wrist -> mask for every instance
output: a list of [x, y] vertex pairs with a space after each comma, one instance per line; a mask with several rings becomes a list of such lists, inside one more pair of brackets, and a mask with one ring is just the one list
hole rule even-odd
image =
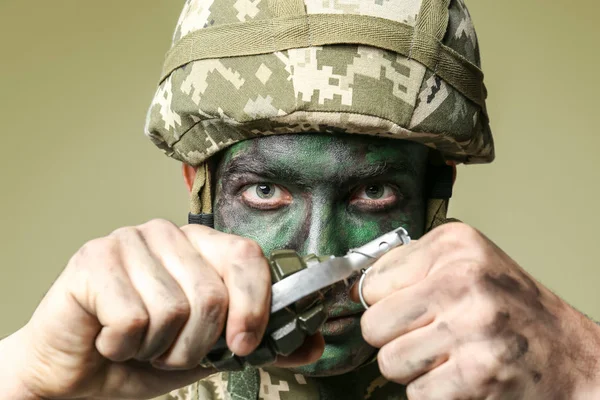
[[600, 383], [596, 369], [584, 372], [579, 371], [579, 378], [578, 382], [574, 386], [572, 396], [571, 398], [574, 400], [581, 400], [596, 399], [600, 398]]
[[572, 376], [573, 388], [570, 398], [574, 400], [582, 399], [583, 400], [600, 398], [600, 326], [586, 316], [575, 309], [571, 308], [572, 312], [576, 313], [579, 320], [579, 324], [573, 324], [570, 334], [575, 340], [578, 346], [573, 348], [572, 357], [572, 363], [573, 367], [569, 368], [573, 374]]
[[3, 360], [0, 364], [0, 388], [2, 396], [14, 400], [42, 400], [40, 396], [35, 395], [27, 386], [22, 373], [22, 367], [24, 360], [24, 354], [22, 346], [20, 342], [21, 331], [18, 331], [0, 341], [0, 360]]

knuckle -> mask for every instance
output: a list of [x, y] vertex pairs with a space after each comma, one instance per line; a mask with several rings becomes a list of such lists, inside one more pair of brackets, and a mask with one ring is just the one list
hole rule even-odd
[[478, 242], [465, 245], [464, 252], [468, 259], [472, 261], [473, 265], [477, 267], [480, 270], [484, 268], [489, 264], [491, 253], [489, 247], [482, 242]]
[[171, 370], [186, 370], [191, 369], [198, 366], [200, 359], [194, 359], [189, 352], [178, 352], [170, 354], [166, 357], [161, 357], [159, 362], [155, 361], [153, 362], [155, 366], [160, 369]]
[[130, 311], [125, 318], [120, 321], [120, 331], [126, 334], [130, 335], [146, 330], [147, 327], [150, 321], [150, 317], [146, 311], [141, 309], [139, 309], [134, 311]]
[[460, 259], [447, 264], [446, 268], [435, 277], [435, 282], [438, 287], [443, 287], [443, 290], [437, 290], [432, 293], [432, 300], [436, 301], [436, 305], [444, 308], [448, 305], [443, 303], [448, 301], [448, 296], [452, 299], [460, 299], [478, 292], [478, 288], [481, 282], [482, 272], [478, 264], [469, 260]]
[[424, 386], [419, 384], [416, 383], [418, 382], [412, 382], [407, 385], [406, 389], [406, 393], [408, 400], [418, 400], [426, 398], [424, 391]]
[[488, 356], [485, 360], [481, 360], [474, 368], [472, 376], [473, 388], [481, 388], [487, 386], [494, 378], [498, 376], [499, 372], [501, 371], [504, 364], [498, 357], [494, 356]]
[[164, 230], [176, 228], [176, 225], [169, 221], [165, 219], [156, 218], [156, 219], [149, 220], [149, 221], [141, 225], [140, 224], [140, 229], [159, 230]]
[[89, 260], [108, 259], [109, 261], [119, 259], [120, 247], [119, 241], [116, 238], [109, 236], [91, 240], [84, 244], [76, 253], [72, 258], [72, 262], [79, 268], [88, 265], [84, 260]]
[[103, 254], [117, 252], [119, 248], [119, 240], [109, 236], [105, 237], [94, 239], [88, 242], [81, 248], [80, 253], [92, 253], [95, 257], [98, 253]]
[[181, 360], [177, 362], [171, 363], [171, 367], [174, 369], [179, 370], [189, 370], [194, 368], [198, 366], [200, 360], [196, 360], [192, 361], [191, 359], [186, 357]]
[[398, 379], [393, 373], [394, 358], [389, 350], [388, 352], [387, 349], [383, 348], [384, 349], [380, 350], [377, 356], [378, 365], [381, 373], [383, 377], [390, 381], [402, 383]]
[[226, 291], [215, 288], [209, 288], [205, 287], [202, 294], [200, 295], [199, 308], [200, 314], [209, 321], [221, 321], [224, 317], [227, 311], [228, 305], [228, 297]]
[[372, 346], [379, 347], [376, 338], [375, 332], [375, 327], [372, 321], [367, 315], [363, 315], [360, 321], [362, 335], [365, 341]]
[[461, 247], [468, 246], [473, 243], [479, 243], [482, 236], [478, 230], [464, 223], [458, 222], [453, 222], [440, 226], [440, 237], [450, 244]]
[[500, 319], [504, 318], [506, 314], [501, 311], [495, 302], [488, 299], [483, 296], [477, 296], [477, 298], [472, 300], [475, 305], [473, 312], [473, 321], [477, 324], [481, 326], [486, 326], [490, 327], [501, 323]]
[[482, 271], [481, 263], [475, 260], [462, 260], [459, 267], [455, 269], [456, 278], [457, 278], [467, 286], [476, 285], [481, 281]]
[[183, 226], [179, 228], [188, 238], [193, 239], [195, 238], [199, 240], [205, 236], [205, 235], [217, 232], [213, 229], [202, 225], [196, 224], [189, 224]]
[[153, 219], [138, 227], [139, 230], [142, 236], [152, 236], [150, 235], [160, 236], [164, 242], [176, 243], [178, 236], [183, 233], [178, 226], [170, 221], [163, 219]]
[[115, 238], [118, 240], [126, 240], [126, 238], [130, 238], [132, 237], [139, 236], [139, 232], [136, 227], [131, 226], [127, 226], [125, 227], [121, 227], [113, 231], [109, 236], [110, 237]]
[[245, 259], [262, 257], [263, 255], [262, 250], [258, 244], [254, 241], [250, 239], [241, 237], [235, 239], [231, 245], [231, 254], [235, 256], [233, 257]]
[[183, 231], [194, 232], [204, 232], [208, 230], [215, 230], [206, 226], [194, 223], [190, 223], [192, 224], [187, 224], [182, 226], [178, 229], [180, 229]]
[[459, 222], [453, 222], [446, 225], [447, 230], [455, 236], [462, 237], [464, 241], [464, 239], [479, 237], [480, 233], [476, 229], [469, 225], [465, 223]]
[[162, 319], [169, 325], [174, 323], [186, 321], [189, 317], [191, 311], [191, 307], [187, 301], [183, 300], [178, 300], [176, 301], [171, 301], [170, 304], [165, 305], [163, 313], [164, 317]]
[[240, 326], [242, 331], [247, 332], [254, 332], [258, 331], [261, 326], [266, 323], [266, 318], [267, 314], [256, 309], [250, 309], [242, 312]]
[[164, 366], [174, 370], [189, 370], [197, 367], [201, 359], [197, 359], [193, 357], [190, 353], [187, 353], [176, 356], [178, 357], [172, 357], [164, 362]]

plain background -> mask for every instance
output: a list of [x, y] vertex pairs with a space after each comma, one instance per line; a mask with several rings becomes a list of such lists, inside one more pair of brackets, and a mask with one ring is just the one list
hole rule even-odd
[[[37, 304], [73, 254], [86, 240], [105, 235], [120, 226], [138, 224], [157, 216], [184, 224], [188, 205], [178, 163], [162, 155], [143, 135], [144, 119], [183, 1], [63, 0], [44, 1], [0, 0], [0, 133], [2, 140], [0, 162], [0, 264], [0, 338], [26, 323]], [[497, 159], [492, 165], [461, 167], [450, 213], [483, 231], [536, 278], [586, 314], [600, 319], [600, 274], [597, 261], [600, 219], [597, 204], [600, 191], [599, 171], [598, 96], [599, 3], [589, 0], [522, 1], [467, 0], [479, 35], [489, 96], [489, 109], [497, 146]]]

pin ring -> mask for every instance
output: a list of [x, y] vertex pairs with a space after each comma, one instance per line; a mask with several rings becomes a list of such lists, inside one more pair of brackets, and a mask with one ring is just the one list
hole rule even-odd
[[364, 308], [365, 308], [366, 311], [369, 307], [364, 298], [363, 293], [363, 288], [364, 280], [371, 267], [366, 268], [368, 269], [362, 269], [362, 274], [359, 281], [358, 289], [358, 293], [360, 301]]

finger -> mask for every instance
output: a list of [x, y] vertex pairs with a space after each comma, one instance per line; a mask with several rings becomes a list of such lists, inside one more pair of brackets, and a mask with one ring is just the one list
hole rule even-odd
[[319, 332], [317, 334], [307, 337], [301, 347], [288, 356], [282, 356], [278, 355], [277, 360], [274, 365], [281, 368], [291, 368], [309, 364], [316, 362], [322, 356], [325, 345], [325, 341], [323, 337]]
[[450, 399], [465, 398], [465, 385], [461, 378], [461, 374], [458, 369], [454, 359], [450, 359], [443, 364], [410, 382], [407, 386], [406, 393], [409, 400], [429, 399], [432, 400], [445, 400]]
[[149, 316], [142, 300], [133, 286], [126, 272], [122, 267], [121, 249], [117, 240], [113, 238], [103, 238], [91, 241], [84, 246], [72, 260], [70, 266], [74, 272], [74, 283], [71, 290], [71, 294], [81, 307], [91, 315], [95, 315], [102, 327], [95, 341], [98, 352], [107, 359], [118, 362], [133, 358], [138, 351], [149, 320]]
[[184, 293], [178, 283], [171, 276], [152, 253], [140, 231], [133, 227], [117, 229], [111, 235], [117, 238], [121, 244], [123, 262], [133, 286], [142, 299], [149, 314], [149, 323], [141, 346], [135, 358], [139, 360], [152, 360], [157, 358], [170, 348], [189, 316], [190, 306]]
[[[441, 226], [431, 231], [417, 241], [413, 241], [408, 245], [394, 249], [380, 258], [373, 266], [365, 278], [363, 284], [363, 296], [368, 304], [373, 304], [395, 291], [403, 289], [422, 281], [438, 271], [469, 257], [477, 259], [481, 257], [480, 250], [485, 242], [478, 231], [462, 223], [450, 223]], [[351, 293], [353, 300], [358, 301], [358, 287], [353, 287]]]
[[[394, 292], [405, 288], [415, 284], [423, 280], [427, 275], [430, 267], [433, 261], [431, 252], [423, 251], [421, 242], [413, 241], [408, 245], [397, 248], [387, 253], [375, 262], [372, 267], [365, 276], [362, 287], [362, 293], [367, 304], [372, 305]], [[356, 283], [351, 289], [351, 299], [356, 302], [359, 302], [358, 287]]]
[[501, 378], [496, 375], [498, 371], [498, 360], [493, 352], [483, 342], [475, 342], [463, 344], [458, 348], [454, 350], [448, 361], [427, 373], [417, 378], [407, 385], [407, 394], [409, 399], [438, 399], [473, 398], [493, 398], [492, 393], [508, 393], [507, 388], [501, 385], [514, 385], [514, 381], [507, 373]]
[[444, 326], [434, 322], [424, 327], [397, 338], [383, 346], [378, 353], [378, 365], [383, 376], [387, 379], [405, 385], [419, 376], [441, 365], [447, 361], [454, 341], [453, 337], [447, 334], [446, 329], [439, 329]]
[[184, 387], [200, 380], [216, 372], [216, 370], [197, 367], [188, 370], [180, 371], [167, 371], [157, 369], [146, 363], [131, 361], [124, 363], [115, 363], [110, 365], [107, 369], [100, 397], [108, 399], [121, 398], [154, 398], [169, 391]]
[[392, 340], [410, 332], [428, 325], [435, 319], [439, 312], [434, 302], [430, 300], [431, 289], [429, 285], [418, 284], [401, 291], [396, 292], [376, 303], [363, 313], [361, 320], [361, 332], [366, 342], [375, 347], [380, 348]]
[[[195, 247], [203, 256], [218, 272], [227, 287], [229, 299], [229, 307], [227, 321], [226, 336], [228, 347], [236, 354], [242, 356], [248, 355], [259, 345], [266, 328], [270, 311], [271, 279], [268, 263], [257, 243], [249, 239], [214, 231], [208, 228], [196, 226], [186, 226], [183, 230]], [[214, 239], [210, 242], [204, 239], [207, 234]]]
[[[139, 227], [141, 233], [147, 243], [166, 270], [181, 288], [189, 304], [189, 316], [175, 341], [169, 350], [159, 358], [153, 361], [153, 365], [162, 369], [190, 369], [196, 366], [207, 353], [218, 338], [223, 329], [226, 317], [228, 300], [226, 287], [216, 271], [208, 265], [188, 240], [185, 234], [173, 224], [167, 221], [158, 220], [150, 222]], [[204, 240], [209, 240], [205, 235]]]

